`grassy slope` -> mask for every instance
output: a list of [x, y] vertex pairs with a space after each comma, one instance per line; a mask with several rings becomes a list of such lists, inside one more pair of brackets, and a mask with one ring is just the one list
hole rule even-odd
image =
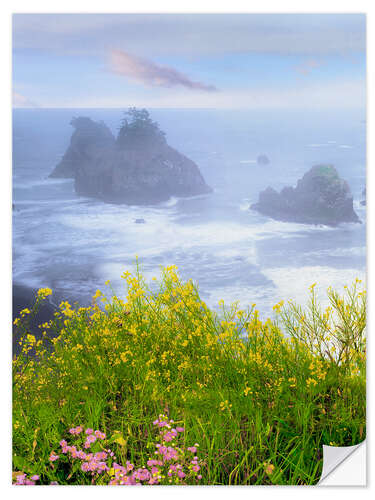
[[[92, 308], [78, 308], [63, 302], [53, 324], [43, 326], [43, 342], [26, 335], [28, 312], [24, 313], [22, 352], [14, 361], [14, 469], [41, 476], [42, 484], [55, 480], [71, 485], [66, 473], [51, 465], [48, 458], [71, 426], [78, 425], [103, 429], [108, 436], [119, 430], [124, 439], [115, 449], [119, 462], [129, 460], [139, 464], [147, 459], [152, 431], [152, 420], [163, 411], [185, 428], [186, 443], [200, 443], [200, 456], [204, 461], [202, 484], [315, 484], [319, 478], [322, 467], [322, 444], [355, 445], [365, 437], [365, 293], [358, 290], [357, 282], [344, 298], [330, 291], [331, 309], [320, 311], [312, 288], [310, 310], [304, 311], [292, 304], [274, 306], [279, 320], [261, 322], [254, 307], [242, 312], [236, 305], [223, 309], [220, 318], [207, 308], [192, 282], [181, 283], [175, 269], [171, 267], [163, 270], [158, 291], [151, 294], [139, 273], [123, 275], [128, 285], [128, 295], [125, 303], [114, 296], [109, 301], [97, 291]], [[86, 484], [85, 473], [74, 476], [75, 484]], [[46, 293], [41, 292], [35, 308]], [[96, 304], [102, 299], [105, 310]]]

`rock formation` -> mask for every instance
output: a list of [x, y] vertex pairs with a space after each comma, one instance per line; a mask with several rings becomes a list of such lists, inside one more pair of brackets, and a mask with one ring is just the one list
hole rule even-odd
[[366, 188], [364, 188], [362, 192], [362, 196], [364, 197], [363, 201], [362, 199], [360, 203], [362, 206], [366, 206], [367, 201], [366, 198]]
[[74, 178], [78, 170], [84, 166], [88, 168], [94, 163], [108, 155], [115, 145], [115, 139], [109, 128], [102, 122], [96, 122], [86, 117], [72, 118], [71, 124], [75, 130], [72, 135], [70, 144], [62, 159], [50, 175], [50, 177], [61, 178]]
[[262, 154], [257, 157], [257, 164], [260, 165], [266, 165], [270, 163], [270, 161], [267, 155], [263, 154]]
[[318, 165], [311, 168], [298, 182], [296, 187], [284, 187], [280, 193], [270, 187], [260, 193], [258, 203], [251, 205], [251, 209], [256, 210], [277, 220], [311, 224], [322, 224], [335, 226], [342, 222], [361, 222], [353, 208], [353, 200], [347, 182], [341, 179], [333, 165]]
[[51, 175], [55, 177], [74, 177], [76, 194], [98, 198], [108, 202], [142, 205], [156, 203], [167, 200], [172, 196], [184, 197], [212, 192], [205, 182], [196, 164], [191, 160], [168, 145], [165, 136], [156, 123], [151, 120], [147, 111], [131, 108], [126, 114], [116, 140], [104, 123], [96, 123], [88, 118], [80, 118], [73, 120], [72, 124], [75, 128], [70, 145], [62, 160]]

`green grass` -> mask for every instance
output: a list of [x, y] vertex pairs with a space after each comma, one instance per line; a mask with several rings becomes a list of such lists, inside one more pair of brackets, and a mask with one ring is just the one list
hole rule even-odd
[[[21, 343], [22, 351], [14, 360], [13, 419], [13, 470], [41, 476], [39, 483], [90, 484], [92, 479], [83, 472], [71, 472], [72, 465], [48, 461], [51, 451], [59, 452], [59, 441], [66, 438], [69, 428], [79, 425], [100, 429], [107, 434], [119, 463], [145, 464], [154, 441], [152, 421], [163, 412], [184, 428], [184, 446], [199, 443], [199, 459], [203, 461], [201, 485], [278, 484], [282, 485], [315, 484], [319, 479], [322, 468], [322, 444], [348, 446], [362, 441], [365, 436], [365, 294], [358, 281], [342, 297], [332, 290], [327, 291], [331, 307], [321, 311], [312, 286], [310, 304], [304, 309], [293, 303], [275, 305], [275, 320], [261, 321], [254, 305], [241, 311], [237, 304], [222, 308], [220, 315], [212, 312], [200, 298], [197, 287], [190, 281], [182, 284], [173, 266], [162, 270], [161, 278], [150, 292], [138, 269], [134, 275], [123, 274], [129, 291], [125, 302], [114, 296], [108, 299], [97, 291], [90, 308], [82, 308], [63, 303], [53, 322], [42, 326], [39, 341], [27, 334], [27, 310], [17, 326], [23, 333]], [[43, 289], [37, 298], [35, 308], [49, 292]], [[110, 479], [104, 475], [98, 481], [102, 484]], [[160, 481], [168, 485], [167, 478]]]

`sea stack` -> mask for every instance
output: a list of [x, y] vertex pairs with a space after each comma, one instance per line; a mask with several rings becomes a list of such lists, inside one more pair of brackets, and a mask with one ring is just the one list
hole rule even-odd
[[257, 157], [257, 164], [260, 165], [267, 165], [271, 162], [270, 161], [267, 155], [263, 154], [262, 154]]
[[104, 123], [96, 123], [88, 118], [78, 118], [71, 122], [75, 128], [70, 145], [62, 160], [50, 176], [57, 177], [74, 177], [76, 194], [97, 198], [107, 202], [140, 205], [153, 204], [168, 200], [171, 196], [186, 197], [208, 193], [212, 191], [203, 178], [197, 165], [191, 160], [168, 145], [165, 136], [156, 122], [152, 121], [147, 110], [143, 109], [130, 108], [125, 114], [116, 140]]
[[250, 208], [277, 220], [309, 224], [336, 226], [343, 222], [361, 222], [353, 208], [353, 199], [347, 182], [341, 178], [333, 165], [315, 165], [298, 181], [296, 188], [286, 187], [282, 189], [280, 193], [270, 187], [260, 193], [258, 203], [252, 204]]
[[89, 167], [92, 163], [96, 161], [101, 157], [106, 158], [115, 145], [115, 139], [109, 128], [102, 122], [96, 122], [87, 117], [78, 117], [71, 120], [70, 124], [74, 129], [69, 146], [61, 160], [50, 175], [50, 177], [57, 178], [74, 178], [78, 170], [83, 166]]

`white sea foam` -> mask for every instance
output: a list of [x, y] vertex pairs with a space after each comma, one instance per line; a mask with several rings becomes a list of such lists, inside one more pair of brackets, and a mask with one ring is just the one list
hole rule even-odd
[[73, 184], [75, 180], [71, 179], [47, 178], [42, 179], [37, 179], [25, 181], [21, 181], [21, 182], [16, 179], [13, 183], [13, 188], [26, 189], [33, 189], [36, 187], [44, 186], [61, 185], [68, 184], [66, 185]]
[[161, 203], [162, 206], [171, 207], [176, 206], [179, 200], [177, 197], [172, 196], [168, 201]]
[[275, 295], [276, 301], [282, 300], [286, 301], [290, 299], [296, 300], [302, 305], [306, 303], [309, 295], [309, 288], [313, 283], [317, 283], [315, 290], [319, 299], [323, 304], [327, 304], [326, 290], [330, 286], [335, 289], [342, 292], [344, 285], [350, 286], [357, 278], [365, 281], [366, 275], [364, 270], [356, 269], [341, 269], [325, 266], [306, 266], [302, 267], [285, 267], [264, 269], [263, 273], [273, 282], [276, 287], [277, 292]]
[[332, 248], [310, 252], [306, 253], [310, 256], [316, 256], [339, 257], [366, 257], [366, 246], [356, 246], [352, 247], [344, 248], [346, 247], [336, 248]]
[[242, 211], [249, 211], [251, 205], [250, 201], [246, 200], [245, 200], [239, 204], [239, 209]]

